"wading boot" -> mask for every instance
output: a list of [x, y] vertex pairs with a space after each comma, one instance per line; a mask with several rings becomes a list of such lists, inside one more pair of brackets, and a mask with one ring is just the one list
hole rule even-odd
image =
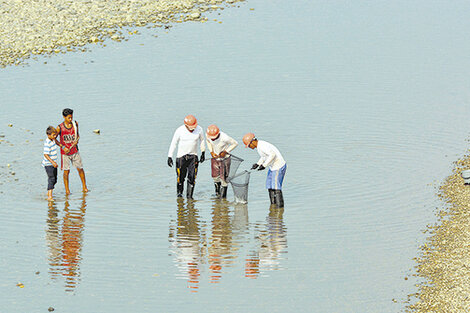
[[177, 197], [182, 197], [183, 195], [182, 196], [183, 192], [183, 184], [181, 183], [177, 183]]
[[193, 185], [189, 183], [187, 183], [187, 199], [193, 199], [194, 185]]
[[283, 208], [284, 206], [284, 202], [283, 197], [282, 190], [274, 190], [275, 194], [275, 201], [276, 205], [280, 208]]
[[221, 189], [220, 194], [220, 198], [222, 199], [226, 199], [227, 196], [227, 192], [228, 186], [222, 186]]
[[271, 189], [268, 189], [270, 199], [270, 203], [272, 204], [276, 204], [275, 190]]
[[220, 182], [216, 182], [215, 184], [214, 182], [215, 190], [215, 195], [216, 197], [220, 197], [221, 189], [221, 184]]

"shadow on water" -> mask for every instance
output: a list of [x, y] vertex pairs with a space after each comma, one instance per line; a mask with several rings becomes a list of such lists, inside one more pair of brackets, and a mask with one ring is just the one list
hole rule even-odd
[[49, 251], [48, 259], [49, 263], [49, 271], [52, 280], [56, 280], [62, 276], [65, 280], [65, 290], [69, 292], [73, 292], [77, 286], [80, 279], [80, 265], [81, 257], [80, 255], [83, 242], [84, 221], [86, 209], [86, 194], [82, 196], [80, 206], [76, 208], [70, 205], [69, 198], [64, 201], [64, 216], [62, 220], [59, 217], [59, 211], [55, 202], [49, 202], [48, 207], [48, 213], [46, 233], [46, 240]]
[[[178, 269], [177, 279], [186, 279], [191, 292], [198, 292], [202, 280], [206, 279], [211, 283], [220, 283], [223, 278], [223, 274], [229, 272], [229, 268], [235, 268], [237, 263], [236, 258], [245, 259], [245, 278], [257, 278], [263, 271], [283, 269], [280, 265], [281, 254], [287, 252], [286, 228], [283, 222], [283, 210], [276, 207], [270, 207], [265, 223], [256, 223], [250, 227], [248, 212], [248, 204], [236, 204], [232, 207], [230, 202], [218, 199], [213, 199], [210, 218], [209, 222], [204, 221], [196, 207], [197, 202], [191, 200], [187, 201], [182, 198], [177, 198], [177, 219], [170, 222], [169, 238], [174, 262]], [[250, 228], [255, 232], [251, 243], [249, 236]], [[255, 247], [247, 252], [248, 251], [245, 247]]]

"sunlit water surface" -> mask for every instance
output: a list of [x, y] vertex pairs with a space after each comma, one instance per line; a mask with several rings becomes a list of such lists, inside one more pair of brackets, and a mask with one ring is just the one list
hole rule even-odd
[[[179, 24], [169, 30], [144, 31], [127, 42], [112, 43], [88, 53], [61, 55], [29, 62], [30, 66], [3, 69], [0, 73], [0, 134], [5, 136], [0, 144], [0, 312], [43, 312], [52, 306], [59, 312], [398, 312], [404, 308], [407, 295], [416, 291], [412, 270], [419, 243], [425, 238], [421, 231], [435, 220], [435, 188], [451, 169], [453, 161], [466, 152], [470, 95], [470, 35], [469, 3], [457, 2], [398, 1], [349, 3], [324, 1], [252, 1], [235, 8], [210, 15], [211, 22]], [[175, 172], [166, 165], [167, 151], [173, 132], [188, 113], [194, 114], [204, 128], [213, 123], [240, 142], [244, 133], [250, 131], [278, 147], [289, 165], [284, 185], [285, 210], [270, 209], [264, 184], [266, 172], [254, 172], [251, 176], [248, 205], [235, 205], [230, 189], [228, 203], [213, 199], [209, 163], [200, 164], [194, 202], [175, 199]], [[83, 196], [77, 172], [71, 171], [71, 196], [66, 198], [60, 174], [53, 205], [45, 201], [46, 175], [41, 165], [43, 133], [49, 124], [58, 125], [63, 107], [72, 107], [81, 130], [80, 148], [91, 193]], [[239, 169], [248, 169], [257, 159], [257, 153], [240, 145], [233, 153], [246, 160]], [[91, 131], [100, 128], [100, 136]]]

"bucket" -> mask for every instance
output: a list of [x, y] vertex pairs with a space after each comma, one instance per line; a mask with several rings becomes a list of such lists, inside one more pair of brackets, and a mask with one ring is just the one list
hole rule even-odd
[[461, 175], [464, 180], [465, 185], [466, 184], [470, 184], [470, 170], [466, 170], [462, 171]]

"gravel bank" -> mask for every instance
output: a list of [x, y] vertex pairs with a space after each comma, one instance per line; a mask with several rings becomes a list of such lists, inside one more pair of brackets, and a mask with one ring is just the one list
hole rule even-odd
[[74, 51], [90, 43], [102, 43], [107, 37], [118, 42], [124, 38], [122, 27], [160, 27], [164, 24], [191, 21], [205, 22], [204, 11], [217, 10], [232, 6], [241, 0], [75, 0], [56, 0], [52, 1], [40, 0], [0, 0], [0, 67], [4, 67], [14, 64], [18, 65], [33, 55], [61, 53], [68, 51]]
[[461, 175], [462, 170], [470, 169], [470, 156], [466, 156], [457, 162], [452, 174], [445, 181], [439, 189], [438, 196], [447, 203], [447, 208], [438, 213], [440, 222], [435, 226], [429, 228], [431, 235], [421, 249], [421, 254], [417, 261], [417, 275], [426, 281], [418, 285], [419, 291], [416, 296], [417, 302], [409, 306], [407, 311], [412, 312], [470, 312], [470, 185], [465, 185]]

